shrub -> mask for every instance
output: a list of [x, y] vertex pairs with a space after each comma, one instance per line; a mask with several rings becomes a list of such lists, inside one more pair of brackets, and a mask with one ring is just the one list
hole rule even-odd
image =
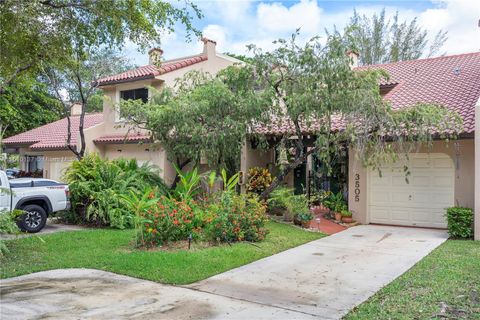
[[308, 204], [308, 200], [305, 194], [294, 195], [294, 190], [291, 188], [280, 187], [273, 191], [269, 200], [268, 200], [270, 205], [280, 207], [287, 209], [285, 213], [284, 219], [288, 221], [292, 220], [295, 215], [306, 214], [310, 213]]
[[474, 217], [473, 210], [469, 208], [457, 207], [452, 207], [447, 209], [446, 216], [447, 217], [448, 231], [450, 237], [457, 238], [473, 238], [473, 232]]
[[139, 245], [146, 246], [155, 246], [169, 241], [186, 240], [191, 234], [194, 238], [198, 238], [201, 229], [202, 221], [201, 222], [202, 215], [193, 200], [180, 200], [180, 201], [162, 196], [155, 204], [140, 214], [139, 234]]
[[[11, 212], [4, 210], [0, 210], [0, 234], [15, 234], [20, 232], [20, 231], [17, 225], [17, 220], [19, 215], [23, 214], [23, 212], [19, 210], [15, 210]], [[3, 240], [0, 239], [0, 257], [8, 253], [9, 251]]]
[[139, 200], [128, 200], [132, 206], [132, 211], [139, 212], [137, 222], [137, 244], [141, 246], [156, 246], [170, 241], [187, 240], [191, 234], [192, 238], [215, 242], [260, 241], [264, 239], [267, 233], [265, 226], [267, 219], [265, 212], [265, 206], [255, 197], [248, 197], [244, 195], [238, 195], [233, 192], [222, 191], [212, 195], [209, 200], [196, 201], [192, 199], [177, 199], [165, 197], [155, 198], [154, 194], [145, 195]]
[[102, 159], [96, 154], [85, 155], [82, 160], [73, 162], [66, 172], [65, 177], [70, 189], [72, 205], [75, 215], [75, 222], [90, 223], [122, 229], [133, 227], [135, 217], [122, 200], [122, 195], [127, 195], [131, 192], [142, 195], [149, 187], [155, 187], [159, 195], [167, 193], [167, 188], [160, 177], [157, 168], [148, 164], [138, 165], [135, 159], [128, 160], [120, 159], [111, 161]]
[[272, 176], [267, 168], [257, 167], [251, 167], [248, 172], [248, 180], [246, 186], [247, 192], [255, 193], [259, 195], [267, 188], [269, 187], [272, 182]]
[[260, 241], [264, 239], [267, 233], [265, 226], [267, 219], [265, 206], [261, 203], [257, 197], [248, 197], [245, 195], [238, 195], [228, 192], [224, 192], [218, 199], [207, 207], [206, 218], [204, 226], [204, 235], [206, 240], [219, 242], [252, 241]]

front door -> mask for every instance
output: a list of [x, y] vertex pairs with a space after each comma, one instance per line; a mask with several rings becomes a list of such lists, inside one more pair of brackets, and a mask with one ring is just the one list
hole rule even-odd
[[302, 164], [294, 169], [294, 193], [297, 194], [303, 194], [306, 190], [306, 163], [302, 163]]

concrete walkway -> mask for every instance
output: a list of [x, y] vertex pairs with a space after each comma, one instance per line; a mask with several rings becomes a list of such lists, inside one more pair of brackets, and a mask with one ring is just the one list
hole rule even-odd
[[336, 234], [286, 251], [185, 287], [174, 287], [101, 271], [84, 269], [53, 270], [0, 281], [1, 306], [0, 319], [31, 319], [46, 318], [69, 319], [89, 318], [100, 319], [249, 319], [339, 319], [350, 310], [407, 270], [447, 238], [446, 232], [437, 230], [375, 226], [358, 226]]
[[447, 232], [440, 230], [367, 225], [354, 227], [333, 235], [280, 253], [188, 286], [198, 290], [228, 297], [250, 301], [265, 305], [273, 306], [317, 316], [323, 319], [339, 319], [354, 307], [364, 301], [384, 286], [402, 274], [447, 239]]

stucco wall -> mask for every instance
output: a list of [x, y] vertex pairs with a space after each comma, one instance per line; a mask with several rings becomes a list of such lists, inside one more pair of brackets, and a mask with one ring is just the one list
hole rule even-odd
[[20, 165], [20, 170], [26, 170], [26, 166], [25, 161], [21, 161], [29, 156], [43, 156], [43, 178], [51, 179], [59, 181], [63, 181], [63, 175], [65, 170], [71, 163], [76, 158], [72, 152], [68, 150], [58, 151], [32, 151], [28, 148], [19, 148], [18, 152], [21, 158]]
[[[474, 146], [474, 139], [460, 140], [447, 143], [443, 141], [436, 141], [431, 149], [423, 147], [418, 149], [418, 152], [444, 153], [450, 156], [455, 164], [455, 189], [454, 196], [456, 205], [473, 208], [475, 196], [474, 186], [475, 182], [474, 173], [475, 169]], [[362, 223], [369, 223], [369, 218], [367, 214], [367, 198], [368, 172], [355, 157], [354, 152], [351, 151], [349, 157], [349, 209], [353, 212], [354, 219]]]

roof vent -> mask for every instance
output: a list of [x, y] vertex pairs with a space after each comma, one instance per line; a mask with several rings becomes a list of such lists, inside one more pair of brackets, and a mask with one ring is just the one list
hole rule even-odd
[[456, 67], [453, 71], [455, 75], [459, 75], [461, 70], [459, 67]]

